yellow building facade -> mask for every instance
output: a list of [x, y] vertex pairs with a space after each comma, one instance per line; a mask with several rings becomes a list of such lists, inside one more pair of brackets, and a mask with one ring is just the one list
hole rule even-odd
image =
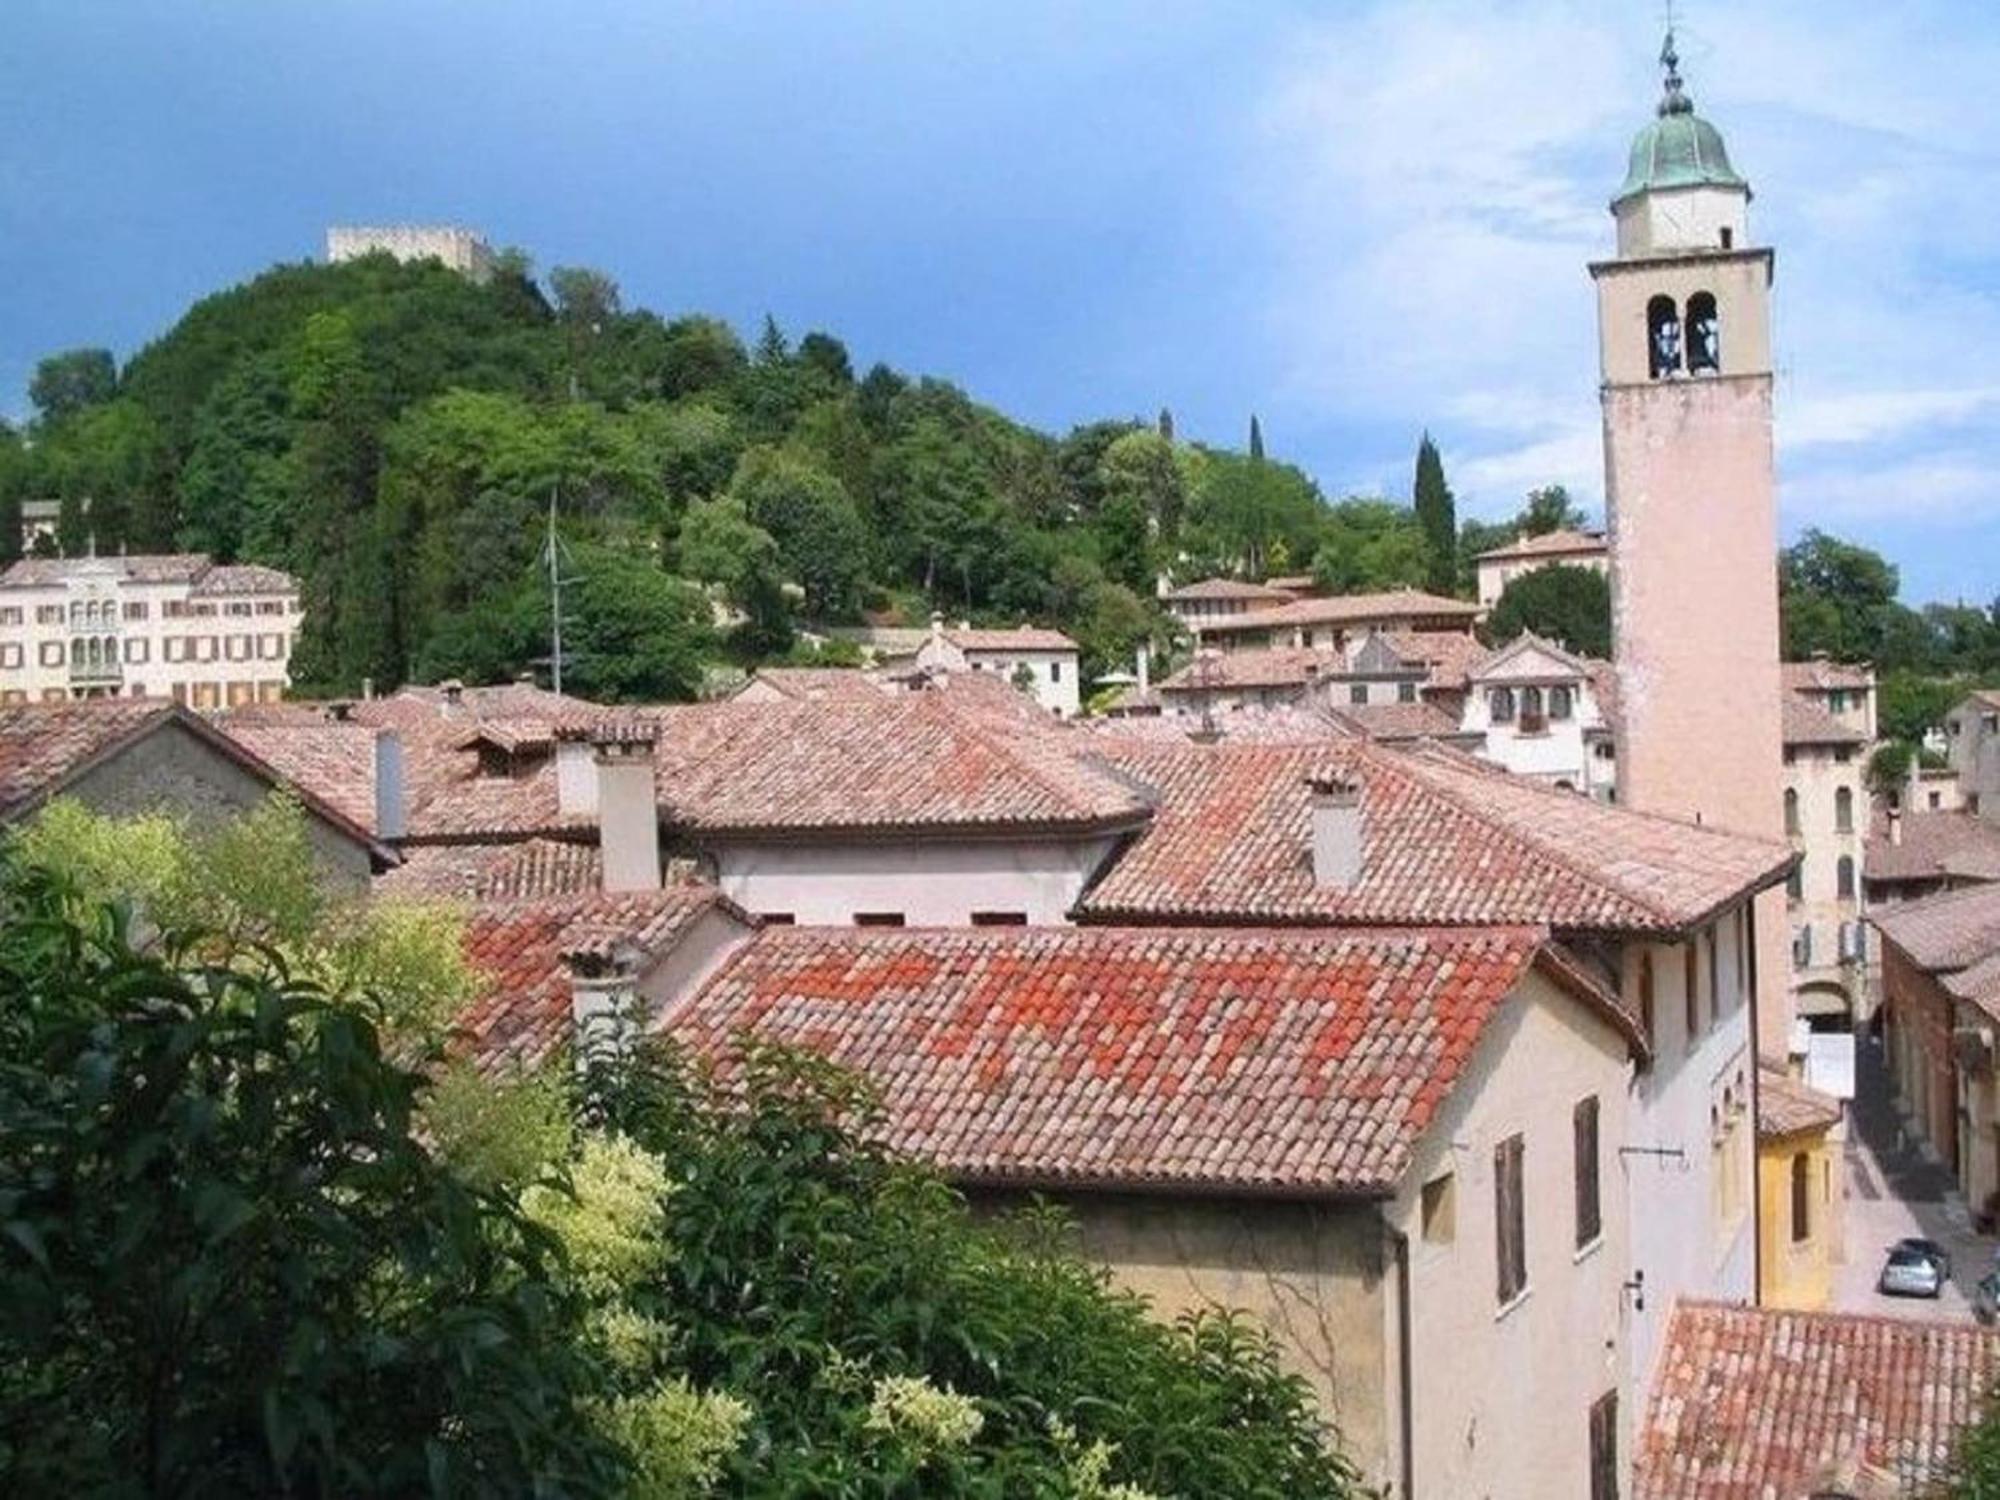
[[1793, 1310], [1825, 1308], [1830, 1298], [1833, 1270], [1844, 1254], [1840, 1208], [1844, 1195], [1841, 1103], [1772, 1068], [1760, 1068], [1758, 1111], [1759, 1254], [1758, 1299], [1762, 1306]]

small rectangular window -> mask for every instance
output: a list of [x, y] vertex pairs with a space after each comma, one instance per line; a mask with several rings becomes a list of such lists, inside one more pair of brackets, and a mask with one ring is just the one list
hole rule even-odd
[[1417, 701], [1417, 688], [1415, 683], [1406, 681], [1398, 684], [1398, 701], [1407, 705]]
[[1349, 690], [1350, 704], [1355, 705], [1366, 705], [1369, 700], [1368, 686], [1364, 683], [1356, 683], [1351, 685]]
[[1455, 1237], [1455, 1176], [1448, 1172], [1424, 1183], [1421, 1190], [1420, 1209], [1421, 1235], [1425, 1243], [1450, 1244]]
[[971, 914], [971, 924], [976, 927], [1027, 926], [1026, 912], [1014, 911], [976, 911]]
[[795, 925], [795, 914], [790, 912], [767, 912], [760, 914], [760, 919], [765, 925], [778, 926], [784, 926]]
[[903, 927], [905, 923], [905, 915], [899, 912], [856, 912], [853, 917], [854, 925], [858, 927]]
[[1061, 679], [1061, 662], [1050, 662], [1049, 667], [1049, 676], [1051, 683], [1059, 683]]

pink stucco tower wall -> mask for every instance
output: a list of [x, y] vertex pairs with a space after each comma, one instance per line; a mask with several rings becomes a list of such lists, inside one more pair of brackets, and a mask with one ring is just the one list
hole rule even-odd
[[[1627, 181], [1612, 206], [1617, 225], [1617, 255], [1590, 266], [1599, 300], [1603, 424], [1615, 653], [1623, 705], [1616, 735], [1620, 800], [1636, 808], [1784, 841], [1770, 305], [1774, 252], [1748, 244], [1749, 185], [1731, 169], [1719, 132], [1696, 115], [1682, 90], [1669, 40], [1666, 90], [1655, 121], [1636, 138]], [[1782, 891], [1760, 897], [1756, 907], [1760, 1052], [1783, 1058], [1789, 1029], [1789, 946]]]

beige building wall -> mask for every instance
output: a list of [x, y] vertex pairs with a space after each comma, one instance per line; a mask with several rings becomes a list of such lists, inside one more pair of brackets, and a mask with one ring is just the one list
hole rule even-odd
[[1475, 566], [1477, 598], [1480, 608], [1489, 610], [1496, 604], [1508, 585], [1517, 579], [1542, 569], [1557, 566], [1577, 567], [1602, 574], [1609, 572], [1608, 556], [1602, 551], [1591, 551], [1479, 560]]
[[1799, 745], [1785, 747], [1787, 833], [1802, 858], [1787, 899], [1788, 931], [1792, 947], [1794, 1012], [1803, 1016], [1844, 1014], [1858, 1020], [1867, 1016], [1862, 892], [1863, 856], [1869, 816], [1863, 746]]
[[[1589, 1495], [1590, 1406], [1609, 1392], [1619, 1393], [1621, 1473], [1629, 1475], [1630, 1433], [1644, 1393], [1631, 1384], [1626, 1347], [1628, 1317], [1620, 1288], [1630, 1264], [1629, 1217], [1618, 1149], [1632, 1136], [1627, 1110], [1633, 1067], [1624, 1039], [1539, 975], [1532, 975], [1498, 1015], [1422, 1146], [1391, 1212], [1409, 1240], [1415, 1495], [1502, 1499]], [[1517, 1133], [1523, 1138], [1527, 1288], [1504, 1306], [1498, 1301], [1494, 1151]], [[1601, 1232], [1579, 1244], [1576, 1213], [1575, 1107], [1596, 1099]], [[1425, 1188], [1448, 1179], [1453, 1204], [1450, 1228], [1426, 1227]]]

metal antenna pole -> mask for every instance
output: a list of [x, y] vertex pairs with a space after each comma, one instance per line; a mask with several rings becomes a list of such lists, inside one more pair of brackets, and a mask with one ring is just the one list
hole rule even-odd
[[551, 676], [552, 690], [558, 694], [563, 692], [563, 658], [561, 593], [564, 580], [561, 573], [559, 542], [556, 525], [558, 486], [552, 487], [548, 510], [547, 531], [544, 553], [548, 570], [551, 599], [552, 633]]

